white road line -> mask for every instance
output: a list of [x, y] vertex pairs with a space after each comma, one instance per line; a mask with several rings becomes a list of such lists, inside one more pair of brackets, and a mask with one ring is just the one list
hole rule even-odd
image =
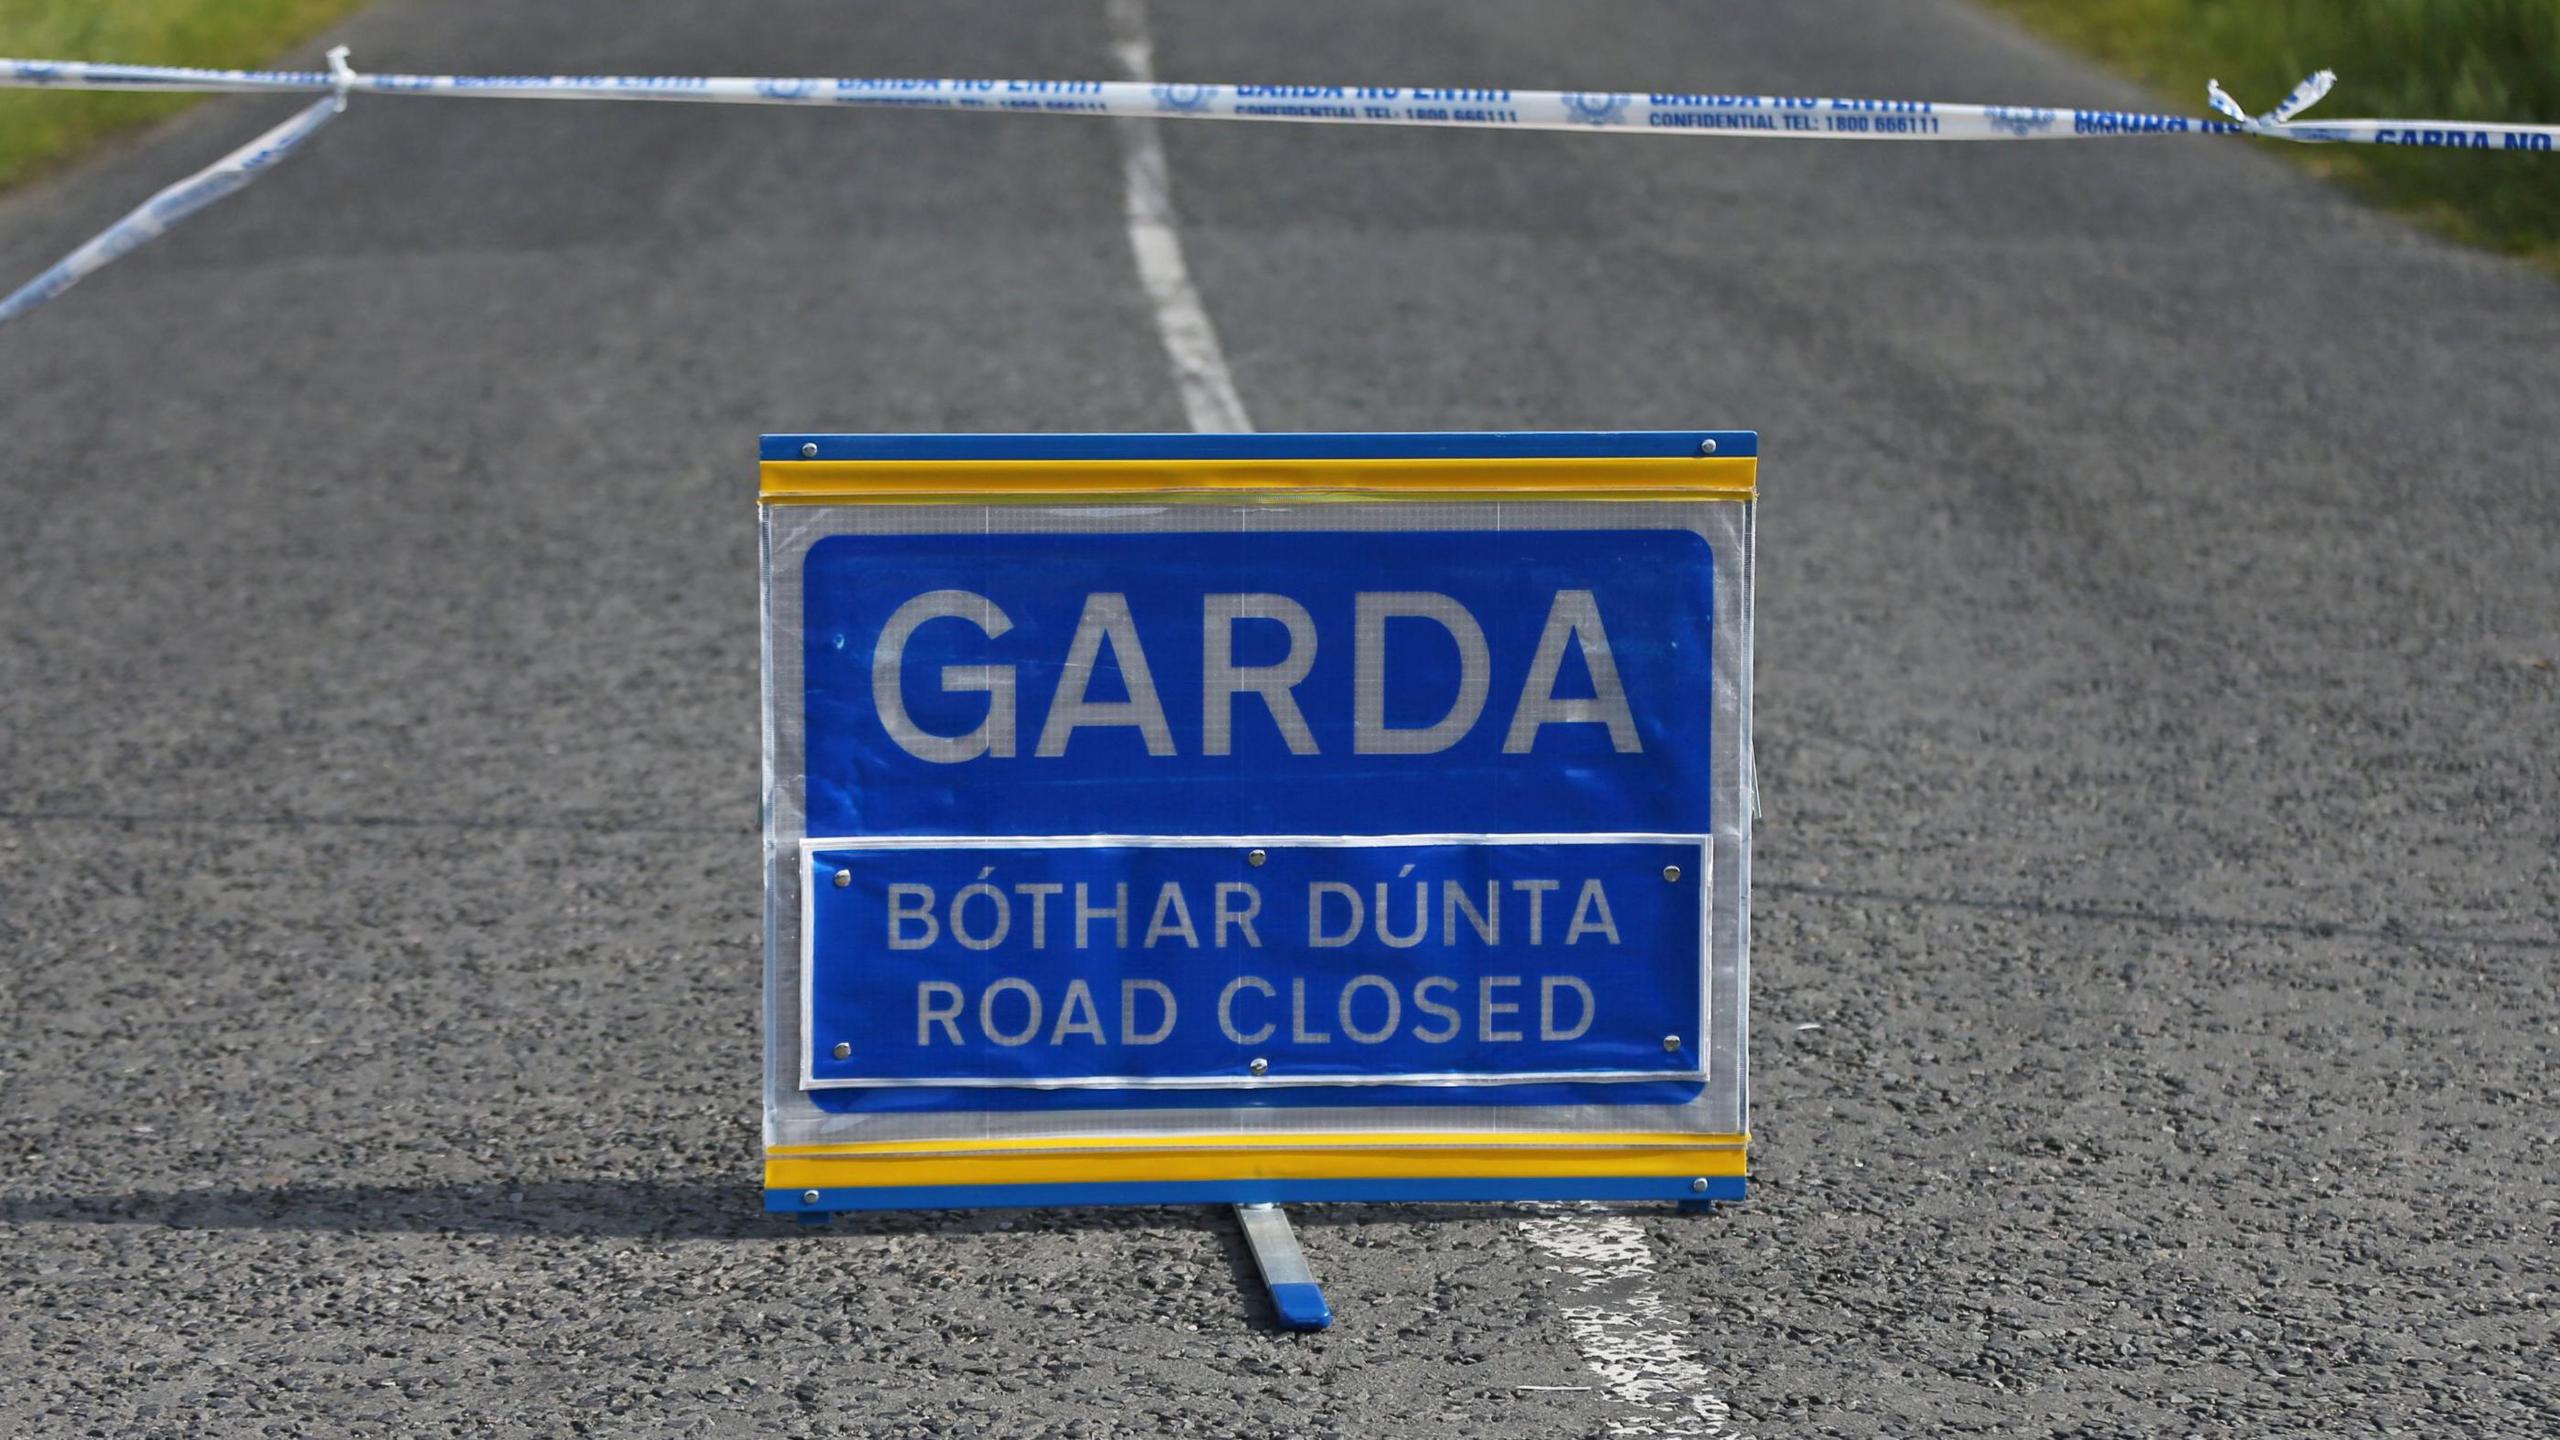
[[1609, 1435], [1684, 1440], [1738, 1440], [1727, 1403], [1710, 1388], [1714, 1379], [1688, 1340], [1655, 1281], [1655, 1259], [1637, 1222], [1622, 1216], [1571, 1213], [1520, 1222], [1528, 1244], [1561, 1262], [1550, 1267], [1573, 1279], [1584, 1302], [1563, 1307], [1563, 1315], [1587, 1366], [1602, 1379], [1610, 1395], [1631, 1412], [1609, 1423]]
[[[1159, 334], [1172, 365], [1188, 422], [1196, 432], [1247, 432], [1253, 427], [1235, 387], [1214, 327], [1193, 284], [1182, 251], [1159, 124], [1151, 118], [1114, 121], [1121, 145], [1126, 224], [1139, 275], [1153, 308]], [[1154, 84], [1152, 45], [1143, 0], [1108, 0], [1107, 8], [1112, 51], [1129, 81]]]
[[[1566, 1215], [1520, 1222], [1530, 1245], [1567, 1263], [1554, 1267], [1580, 1279], [1577, 1291], [1591, 1302], [1566, 1307], [1563, 1315], [1588, 1366], [1629, 1413], [1610, 1422], [1610, 1435], [1678, 1440], [1741, 1440], [1730, 1428], [1730, 1408], [1709, 1388], [1712, 1377], [1682, 1333], [1657, 1287], [1653, 1287], [1654, 1258], [1636, 1222], [1621, 1217]], [[1119, 120], [1126, 223], [1135, 260], [1192, 429], [1204, 432], [1249, 432], [1253, 428], [1183, 255], [1159, 126], [1152, 118]], [[1106, 0], [1111, 46], [1126, 79], [1153, 85], [1153, 47], [1143, 0]]]

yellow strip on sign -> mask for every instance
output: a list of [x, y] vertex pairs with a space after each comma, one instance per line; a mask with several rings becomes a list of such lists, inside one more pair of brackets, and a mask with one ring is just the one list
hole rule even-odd
[[1738, 1148], [1434, 1146], [1425, 1148], [1316, 1149], [1216, 1147], [1115, 1152], [1031, 1153], [975, 1156], [851, 1155], [824, 1158], [773, 1156], [765, 1164], [765, 1189], [798, 1189], [1208, 1181], [1246, 1179], [1309, 1180], [1456, 1178], [1645, 1177], [1732, 1177], [1746, 1175], [1745, 1151]]
[[1682, 1132], [1507, 1132], [1495, 1133], [1441, 1132], [1325, 1132], [1302, 1134], [1086, 1135], [853, 1142], [766, 1147], [767, 1157], [856, 1159], [887, 1156], [1007, 1155], [1025, 1153], [1168, 1151], [1223, 1148], [1284, 1150], [1301, 1149], [1533, 1149], [1742, 1148], [1749, 1135]]
[[1756, 492], [1756, 457], [1566, 457], [1321, 459], [1137, 459], [896, 461], [761, 461], [761, 504], [1020, 502], [1142, 496], [1167, 501], [1251, 498], [1281, 501], [1400, 499], [1751, 500]]

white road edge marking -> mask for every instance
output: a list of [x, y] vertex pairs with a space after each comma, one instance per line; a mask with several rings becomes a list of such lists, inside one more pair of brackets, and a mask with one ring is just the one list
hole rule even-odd
[[[1652, 1285], [1655, 1260], [1636, 1222], [1622, 1217], [1565, 1215], [1521, 1221], [1521, 1232], [1532, 1246], [1567, 1263], [1553, 1267], [1579, 1279], [1578, 1292], [1593, 1302], [1565, 1307], [1564, 1316], [1587, 1366], [1630, 1414], [1609, 1423], [1611, 1436], [1742, 1440], [1729, 1429], [1730, 1407], [1709, 1388], [1713, 1378], [1678, 1328], [1660, 1291]], [[1194, 431], [1244, 433], [1253, 428], [1183, 255], [1159, 125], [1153, 118], [1115, 121], [1121, 149], [1126, 225], [1138, 271], [1177, 382], [1188, 423]], [[1152, 40], [1143, 0], [1106, 0], [1111, 49], [1127, 80], [1154, 85]]]
[[[1125, 119], [1113, 122], [1120, 140], [1126, 225], [1141, 281], [1152, 305], [1158, 331], [1172, 365], [1189, 425], [1200, 432], [1248, 432], [1254, 429], [1234, 385], [1218, 336], [1190, 277], [1181, 246], [1158, 122], [1152, 119]], [[1126, 77], [1135, 83], [1154, 85], [1152, 44], [1143, 0], [1107, 0], [1111, 48]]]

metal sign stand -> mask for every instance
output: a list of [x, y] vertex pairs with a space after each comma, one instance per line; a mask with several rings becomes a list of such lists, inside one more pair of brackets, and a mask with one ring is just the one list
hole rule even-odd
[[1317, 1331], [1331, 1327], [1332, 1313], [1297, 1241], [1285, 1211], [1275, 1204], [1239, 1204], [1233, 1208], [1268, 1292], [1277, 1319], [1284, 1330]]

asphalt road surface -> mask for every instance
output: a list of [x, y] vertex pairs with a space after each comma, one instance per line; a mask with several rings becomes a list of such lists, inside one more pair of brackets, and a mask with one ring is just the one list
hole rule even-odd
[[[2242, 142], [1914, 148], [1173, 124], [1163, 129], [1186, 256], [1244, 402], [1263, 429], [1751, 426], [1763, 431], [1755, 1198], [1706, 1218], [1631, 1209], [1575, 1222], [1625, 1242], [1616, 1267], [1574, 1274], [1535, 1213], [1495, 1208], [1306, 1210], [1299, 1228], [1341, 1320], [1320, 1338], [1275, 1334], [1228, 1218], [1211, 1210], [879, 1217], [806, 1233], [757, 1211], [757, 685], [752, 443], [759, 430], [1183, 429], [1184, 415], [1126, 235], [1115, 129], [1098, 120], [374, 99], [259, 185], [0, 336], [0, 1433], [85, 1434], [1282, 1435], [2552, 1435], [2560, 1176], [2560, 286], [2368, 211]], [[1557, 6], [1156, 3], [1148, 19], [1167, 78], [1861, 94], [2071, 105], [2141, 98], [1952, 0]], [[452, 2], [384, 5], [332, 34], [377, 68], [1106, 77], [1115, 71], [1103, 5]], [[230, 98], [0, 205], [0, 274], [11, 282], [291, 106]], [[1594, 1368], [1620, 1319], [1657, 1354]]]

